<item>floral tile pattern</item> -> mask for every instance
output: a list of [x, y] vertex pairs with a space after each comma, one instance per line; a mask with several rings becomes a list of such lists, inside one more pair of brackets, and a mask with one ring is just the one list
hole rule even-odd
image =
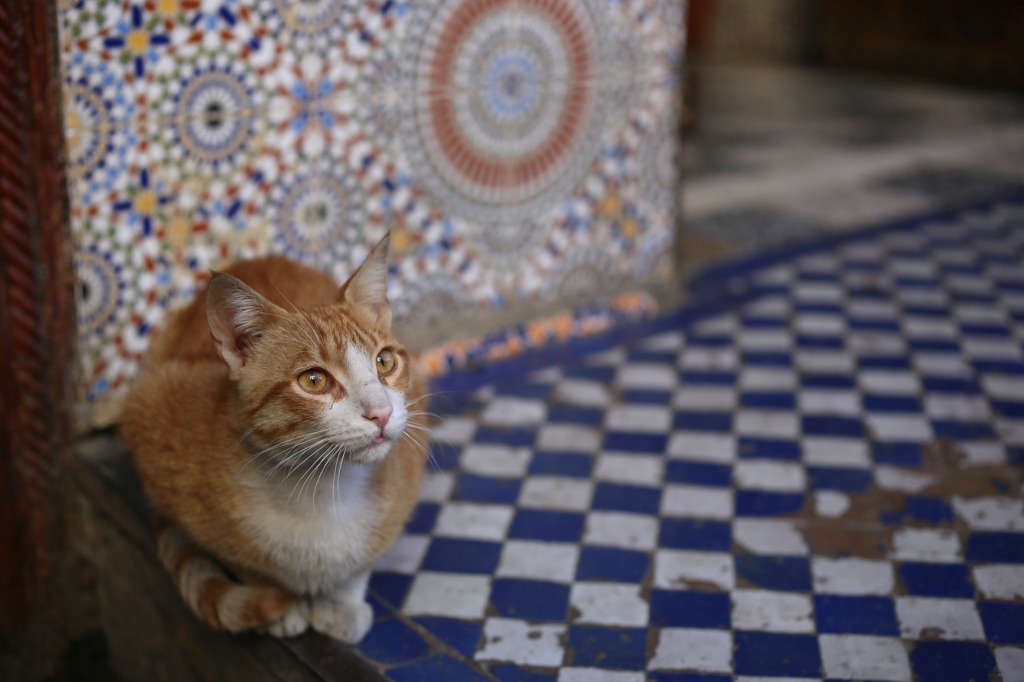
[[118, 398], [146, 350], [148, 336], [169, 308], [186, 302], [213, 269], [240, 258], [278, 252], [343, 278], [387, 230], [394, 235], [392, 287], [401, 319], [443, 310], [497, 308], [519, 301], [610, 289], [617, 282], [666, 276], [678, 211], [675, 136], [684, 4], [665, 0], [314, 0], [63, 0], [60, 13], [73, 231], [78, 249], [82, 368], [86, 400], [97, 403]]

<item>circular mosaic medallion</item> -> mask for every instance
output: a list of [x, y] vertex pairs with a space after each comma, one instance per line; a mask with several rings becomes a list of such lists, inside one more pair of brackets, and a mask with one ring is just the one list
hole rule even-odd
[[618, 273], [618, 268], [607, 251], [598, 247], [586, 246], [574, 246], [567, 254], [562, 268], [563, 274], [556, 288], [557, 294], [562, 297], [571, 299], [585, 297], [606, 293]]
[[121, 276], [121, 266], [114, 263], [110, 255], [100, 252], [95, 246], [88, 249], [78, 250], [75, 263], [77, 276], [78, 300], [77, 312], [81, 335], [93, 335], [101, 333], [105, 327], [114, 321], [121, 306], [122, 292], [125, 286]]
[[345, 7], [343, 0], [272, 0], [275, 8], [286, 24], [294, 31], [306, 34], [318, 34], [328, 30], [337, 23], [343, 15]]
[[389, 55], [369, 69], [368, 76], [360, 85], [362, 92], [361, 101], [365, 102], [365, 107], [360, 107], [356, 110], [366, 116], [366, 121], [374, 132], [385, 142], [390, 142], [399, 131], [405, 97], [402, 91], [401, 71], [399, 62]]
[[548, 207], [587, 171], [600, 143], [603, 118], [597, 105], [597, 77], [603, 65], [600, 16], [583, 0], [444, 0], [419, 6], [419, 16], [411, 21], [421, 39], [409, 41], [405, 57], [411, 109], [403, 127], [405, 147], [420, 180], [454, 209], [477, 220], [490, 221], [534, 215]]
[[522, 270], [535, 249], [543, 242], [549, 231], [549, 227], [537, 221], [526, 220], [522, 221], [493, 223], [482, 225], [471, 234], [480, 257], [486, 261], [488, 265], [501, 269]]
[[251, 95], [246, 85], [235, 75], [229, 72], [214, 69], [196, 74], [184, 86], [176, 98], [173, 120], [179, 142], [188, 154], [199, 161], [217, 163], [230, 159], [243, 148], [252, 135]]
[[466, 293], [455, 279], [446, 273], [423, 274], [408, 285], [407, 290], [395, 298], [392, 305], [396, 319], [411, 323], [435, 323], [464, 314], [466, 302]]
[[69, 171], [72, 178], [88, 177], [97, 168], [103, 165], [110, 146], [111, 132], [111, 123], [107, 105], [99, 92], [81, 83], [65, 84], [65, 124], [69, 166]]
[[276, 205], [277, 240], [287, 254], [298, 260], [320, 266], [329, 267], [346, 263], [353, 246], [362, 243], [365, 199], [353, 178], [341, 172], [319, 171], [302, 176], [285, 186]]

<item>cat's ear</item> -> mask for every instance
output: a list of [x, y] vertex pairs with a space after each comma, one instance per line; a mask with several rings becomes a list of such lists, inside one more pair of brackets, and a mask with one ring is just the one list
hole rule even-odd
[[390, 240], [390, 233], [375, 246], [362, 264], [340, 289], [337, 296], [339, 302], [363, 307], [369, 310], [385, 327], [390, 325], [392, 316], [390, 305], [387, 296], [387, 263]]
[[252, 343], [262, 335], [269, 316], [284, 313], [279, 308], [237, 278], [223, 273], [213, 273], [207, 292], [206, 305], [208, 322], [219, 353], [233, 371], [240, 369], [248, 359]]

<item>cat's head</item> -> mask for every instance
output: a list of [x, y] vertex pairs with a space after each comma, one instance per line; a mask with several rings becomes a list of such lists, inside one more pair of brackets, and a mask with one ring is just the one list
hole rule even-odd
[[208, 319], [213, 339], [237, 386], [243, 419], [252, 430], [250, 438], [264, 446], [275, 445], [280, 457], [295, 455], [298, 465], [303, 451], [366, 464], [382, 460], [402, 434], [407, 422], [406, 395], [410, 386], [410, 362], [408, 354], [391, 333], [391, 311], [387, 296], [387, 256], [389, 240], [385, 237], [344, 285], [330, 304], [302, 310], [286, 309], [271, 302], [238, 279], [227, 274], [215, 274], [209, 285], [206, 300]]

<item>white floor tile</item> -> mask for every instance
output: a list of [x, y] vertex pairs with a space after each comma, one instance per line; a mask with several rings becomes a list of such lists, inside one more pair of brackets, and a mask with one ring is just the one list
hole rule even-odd
[[732, 625], [734, 629], [792, 633], [812, 633], [816, 630], [811, 599], [809, 595], [763, 590], [740, 589], [732, 592]]
[[643, 485], [654, 487], [660, 487], [664, 479], [664, 458], [660, 456], [649, 456], [634, 454], [621, 454], [605, 453], [597, 458], [594, 470], [594, 477], [599, 480], [628, 484]]
[[816, 556], [812, 560], [812, 571], [814, 591], [820, 593], [850, 595], [890, 595], [895, 587], [894, 567], [889, 561], [856, 558], [829, 558]]
[[496, 618], [488, 618], [484, 624], [484, 646], [475, 653], [475, 660], [513, 663], [519, 665], [554, 667], [561, 665], [564, 657], [564, 650], [561, 641], [566, 631], [566, 625], [532, 624], [519, 620]]
[[498, 477], [511, 477], [520, 478], [526, 473], [532, 453], [529, 448], [487, 444], [472, 444], [464, 447], [460, 460], [462, 469], [470, 473]]
[[732, 554], [724, 553], [660, 549], [655, 552], [654, 586], [667, 589], [704, 588], [710, 585], [722, 590], [731, 590], [735, 585], [734, 560]]
[[526, 478], [520, 492], [519, 505], [527, 507], [539, 507], [547, 509], [582, 511], [589, 509], [593, 493], [594, 483], [589, 480], [577, 480], [564, 477], [544, 476]]
[[441, 508], [434, 529], [434, 534], [438, 536], [501, 541], [505, 537], [514, 512], [511, 506], [456, 502], [450, 502]]
[[649, 670], [674, 670], [713, 673], [731, 673], [733, 637], [729, 631], [703, 629], [665, 628], [660, 631], [655, 655], [648, 665]]
[[579, 548], [575, 544], [518, 540], [507, 540], [504, 544], [496, 572], [496, 576], [564, 582], [572, 582], [575, 575], [578, 560]]
[[621, 584], [588, 582], [574, 584], [571, 589], [570, 604], [578, 610], [579, 616], [573, 622], [584, 624], [592, 624], [625, 627], [642, 627], [648, 624], [648, 604], [640, 592], [641, 586], [634, 584]]
[[907, 653], [901, 641], [895, 638], [853, 635], [819, 635], [819, 641], [823, 667], [826, 677], [839, 679], [874, 680], [881, 682], [908, 682], [913, 679]]
[[657, 518], [627, 513], [593, 511], [588, 514], [584, 538], [585, 544], [645, 550], [653, 549], [657, 544], [659, 528]]
[[483, 617], [490, 596], [491, 580], [490, 576], [470, 575], [459, 575], [421, 571], [414, 579], [401, 612], [411, 616], [438, 616], [469, 619], [478, 619]]
[[972, 570], [975, 584], [983, 596], [989, 599], [1002, 600], [1024, 600], [1024, 565], [1018, 564], [988, 564], [974, 566]]
[[918, 597], [899, 597], [896, 601], [896, 611], [900, 626], [902, 637], [909, 639], [980, 640], [985, 640], [984, 630], [977, 608], [976, 602], [968, 599], [949, 599]]
[[726, 520], [732, 518], [734, 510], [734, 498], [732, 489], [701, 486], [693, 486], [669, 484], [664, 487], [661, 502], [661, 512], [663, 516], [676, 517], [721, 519]]

